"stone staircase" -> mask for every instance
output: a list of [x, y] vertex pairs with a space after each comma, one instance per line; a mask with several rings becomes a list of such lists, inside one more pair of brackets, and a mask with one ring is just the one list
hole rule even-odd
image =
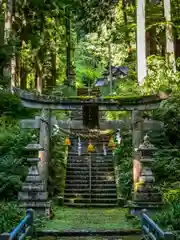
[[[112, 152], [108, 151], [107, 155], [104, 157], [103, 150], [102, 141], [95, 140], [91, 142], [95, 147], [95, 152], [91, 154], [87, 153], [88, 140], [82, 139], [82, 155], [78, 157], [77, 149], [78, 143], [78, 139], [74, 137], [71, 137], [71, 146], [69, 150], [67, 166], [66, 175], [66, 183], [64, 195], [64, 203], [66, 206], [87, 207], [113, 207], [117, 205], [116, 184], [115, 185], [114, 170]], [[71, 117], [74, 120], [82, 120], [82, 111], [73, 111]], [[80, 128], [79, 130], [71, 129], [71, 131], [75, 132], [79, 132], [88, 133], [88, 129], [83, 130]], [[101, 120], [103, 118], [100, 116]]]
[[68, 206], [93, 207], [114, 207], [117, 203], [116, 188], [114, 176], [114, 168], [112, 158], [112, 153], [109, 151], [106, 156], [103, 155], [102, 148], [102, 143], [93, 142], [96, 147], [96, 153], [87, 154], [87, 145], [86, 141], [83, 142], [84, 144], [83, 152], [81, 156], [78, 156], [77, 151], [77, 142], [76, 138], [71, 140], [72, 144], [71, 149], [69, 153], [67, 166], [66, 177], [66, 184], [64, 196], [64, 204]]

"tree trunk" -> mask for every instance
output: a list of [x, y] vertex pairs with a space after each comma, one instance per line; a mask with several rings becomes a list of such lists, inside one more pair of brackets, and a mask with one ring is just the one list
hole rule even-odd
[[[8, 45], [9, 44], [9, 40], [14, 37], [14, 35], [12, 23], [12, 18], [14, 17], [15, 13], [15, 0], [14, 1], [13, 3], [13, 0], [6, 0], [5, 20], [4, 29], [4, 43]], [[4, 69], [4, 76], [8, 78], [9, 82], [9, 88], [12, 93], [15, 86], [15, 71], [16, 67], [15, 50], [15, 46], [12, 46], [12, 53], [11, 60], [10, 58], [8, 65], [7, 63], [7, 68]]]
[[[7, 45], [9, 44], [10, 37], [12, 29], [12, 16], [13, 8], [13, 4], [12, 0], [6, 0], [6, 6], [4, 19], [4, 44]], [[10, 91], [12, 83], [11, 85], [12, 78], [11, 74], [12, 70], [11, 60], [8, 60], [7, 64], [6, 62], [6, 67], [4, 69], [3, 74], [5, 79], [8, 79], [9, 87]]]
[[[5, 19], [3, 17], [5, 14], [3, 7], [2, 0], [0, 2], [0, 12], [2, 17], [0, 21], [0, 48], [2, 49], [4, 46], [4, 21]], [[3, 57], [0, 63], [0, 79], [3, 80], [3, 61], [4, 63]]]
[[176, 29], [174, 32], [175, 33], [174, 38], [175, 40], [174, 41], [175, 45], [174, 43], [175, 47], [175, 56], [176, 58], [180, 57], [180, 39], [178, 39], [178, 34]]
[[123, 13], [124, 23], [126, 27], [125, 33], [125, 37], [128, 47], [129, 51], [128, 52], [128, 58], [132, 57], [130, 56], [131, 54], [131, 46], [129, 34], [128, 27], [128, 21], [127, 14], [125, 10], [126, 10], [126, 0], [122, 0], [122, 7]]
[[151, 28], [146, 31], [146, 56], [155, 55], [157, 52], [156, 37], [156, 26], [152, 26]]
[[145, 0], [140, 0], [138, 1], [137, 10], [137, 48], [137, 63], [138, 81], [139, 85], [142, 85], [146, 76], [147, 67], [146, 66], [146, 49], [145, 26]]
[[16, 55], [16, 71], [15, 69], [16, 75], [16, 81], [15, 79], [16, 83], [16, 87], [17, 85], [19, 88], [20, 84], [20, 80], [21, 82], [20, 77], [20, 67], [21, 69], [20, 62], [20, 52], [17, 52]]
[[147, 57], [150, 56], [150, 33], [148, 29], [146, 32], [146, 55]]
[[166, 52], [167, 62], [168, 62], [170, 67], [172, 67], [173, 71], [176, 72], [175, 53], [174, 55], [174, 40], [172, 31], [171, 16], [171, 7], [170, 0], [164, 0], [164, 15], [167, 23], [166, 26]]
[[52, 77], [52, 88], [56, 86], [56, 53], [52, 53], [51, 57], [52, 61], [51, 59], [52, 63], [52, 67], [51, 71]]
[[36, 89], [38, 93], [42, 94], [43, 90], [43, 83], [42, 76], [42, 72], [39, 65], [38, 60], [36, 57], [36, 64], [35, 62], [36, 68]]
[[[4, 25], [4, 20], [6, 20], [2, 18], [0, 21], [0, 46], [3, 46], [4, 44], [4, 30], [5, 26]], [[0, 16], [3, 16], [5, 14], [4, 11], [2, 3], [2, 1], [0, 1], [0, 12], [2, 15]]]
[[24, 66], [22, 65], [21, 64], [20, 75], [20, 88], [22, 89], [26, 89], [27, 87], [27, 72]]
[[157, 50], [156, 37], [156, 26], [152, 26], [149, 30], [150, 36], [150, 55], [153, 55], [157, 54]]
[[[37, 77], [36, 81], [37, 87], [37, 93], [38, 91], [41, 95], [43, 93], [43, 89], [44, 85], [43, 80], [43, 67], [44, 57], [45, 53], [44, 52], [43, 45], [41, 45], [36, 57], [35, 62], [35, 66]], [[41, 38], [44, 40], [44, 23], [45, 21], [43, 13], [41, 15], [40, 33]]]
[[70, 16], [69, 11], [66, 7], [66, 83], [69, 87], [71, 84], [70, 79], [71, 63], [71, 41], [70, 26]]

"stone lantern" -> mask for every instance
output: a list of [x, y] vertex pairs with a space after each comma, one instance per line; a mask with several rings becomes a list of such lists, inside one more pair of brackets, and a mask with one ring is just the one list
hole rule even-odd
[[152, 164], [154, 160], [153, 155], [156, 150], [156, 149], [153, 144], [150, 143], [150, 138], [146, 135], [143, 142], [139, 147], [138, 150], [141, 154], [140, 163], [141, 168], [140, 173], [139, 179], [134, 187], [133, 197], [133, 201], [136, 207], [139, 208], [154, 208], [159, 207], [160, 204], [162, 204], [161, 199], [161, 195], [158, 190], [155, 186], [155, 178], [152, 171]]
[[21, 191], [19, 193], [18, 198], [20, 205], [20, 207], [27, 208], [31, 208], [35, 210], [37, 214], [42, 214], [48, 216], [50, 216], [50, 212], [51, 206], [50, 202], [48, 202], [48, 194], [46, 191], [45, 184], [41, 179], [38, 169], [37, 165], [40, 160], [38, 156], [38, 152], [43, 150], [43, 149], [40, 144], [32, 143], [34, 144], [30, 144], [25, 147], [25, 150], [28, 151], [28, 156], [27, 160], [29, 164], [28, 175], [27, 175], [25, 183], [23, 183]]

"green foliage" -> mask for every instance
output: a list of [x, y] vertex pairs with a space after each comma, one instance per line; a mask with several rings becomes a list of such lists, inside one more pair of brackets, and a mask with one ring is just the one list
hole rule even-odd
[[164, 58], [165, 57], [154, 56], [150, 56], [148, 59], [148, 74], [144, 83], [144, 91], [151, 93], [156, 93], [160, 91], [164, 91], [168, 89], [172, 89], [172, 90], [176, 91], [179, 89], [180, 81], [180, 72], [177, 71], [175, 74], [172, 69], [167, 63]]
[[117, 190], [119, 196], [117, 197], [123, 198], [126, 200], [130, 199], [131, 198], [132, 182], [132, 159], [131, 155], [132, 151], [132, 138], [128, 133], [128, 131], [122, 133], [122, 140], [121, 144], [116, 150], [115, 157], [114, 162], [115, 160], [116, 177], [118, 189]]
[[14, 119], [25, 117], [32, 115], [33, 111], [32, 111], [28, 109], [23, 107], [18, 97], [15, 96], [10, 93], [8, 93], [4, 91], [0, 91], [0, 117], [4, 116], [4, 115]]
[[63, 145], [64, 143], [64, 139], [63, 137], [59, 135], [56, 135], [52, 137], [52, 156], [51, 160], [49, 164], [49, 183], [48, 187], [50, 196], [52, 197], [63, 194], [65, 186], [65, 173], [67, 161], [68, 151], [67, 147]]
[[24, 179], [27, 173], [27, 164], [24, 151], [23, 150], [26, 145], [31, 141], [31, 134], [21, 130], [18, 125], [13, 125], [15, 126], [11, 126], [4, 128], [5, 127], [0, 127], [0, 179], [0, 193], [1, 199], [17, 199], [17, 193], [21, 186], [22, 182]]
[[23, 131], [20, 127], [18, 122], [18, 118], [32, 115], [32, 111], [30, 111], [24, 108], [17, 97], [5, 92], [1, 91], [0, 96], [0, 157], [0, 199], [17, 199], [17, 193], [20, 188], [23, 181], [27, 173], [27, 164], [25, 156], [24, 148], [31, 141], [32, 131]]
[[180, 190], [176, 188], [177, 189], [172, 189], [168, 190], [165, 192], [164, 192], [163, 196], [165, 203], [172, 204], [170, 205], [175, 204], [177, 204], [180, 200]]
[[160, 110], [155, 111], [154, 114], [154, 118], [155, 118], [164, 122], [165, 126], [165, 132], [168, 138], [169, 142], [173, 145], [179, 145], [180, 141], [180, 131], [179, 127], [180, 121], [180, 96], [179, 92], [174, 92], [168, 100], [164, 101], [161, 105]]
[[168, 190], [164, 195], [164, 200], [166, 205], [166, 209], [159, 213], [155, 214], [154, 219], [158, 225], [167, 231], [171, 231], [175, 233], [176, 239], [179, 239], [180, 221], [179, 222], [180, 216], [180, 193], [179, 189], [176, 189], [172, 190]]
[[24, 216], [25, 214], [24, 210], [20, 209], [17, 204], [4, 202], [0, 202], [0, 217], [1, 215], [0, 222], [0, 234], [4, 232], [9, 232], [13, 230], [13, 229], [20, 221]]

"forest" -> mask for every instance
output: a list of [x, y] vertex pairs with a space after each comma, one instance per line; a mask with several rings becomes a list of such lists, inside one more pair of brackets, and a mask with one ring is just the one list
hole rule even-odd
[[[172, 90], [169, 99], [162, 102], [160, 109], [144, 112], [144, 118], [163, 121], [165, 131], [151, 136], [154, 144], [157, 148], [154, 158], [153, 170], [155, 174], [157, 187], [162, 194], [165, 207], [164, 211], [154, 216], [157, 223], [165, 229], [176, 232], [180, 231], [180, 151], [180, 13], [180, 0], [147, 0], [145, 5], [146, 17], [145, 30], [146, 49], [146, 75], [142, 85], [138, 83], [137, 62], [143, 60], [137, 58], [136, 32], [137, 28], [137, 10], [136, 1], [132, 0], [86, 0], [76, 0], [72, 1], [66, 0], [0, 0], [0, 217], [0, 233], [8, 231], [19, 222], [24, 211], [17, 206], [17, 195], [27, 174], [28, 165], [24, 153], [24, 147], [33, 140], [34, 130], [25, 130], [20, 127], [20, 120], [33, 117], [39, 114], [38, 110], [34, 110], [23, 107], [18, 97], [13, 94], [13, 87], [32, 92], [43, 94], [71, 97], [76, 95], [76, 89], [82, 87], [92, 88], [99, 85], [102, 96], [111, 96], [132, 97], [141, 95], [154, 94], [161, 91]], [[63, 186], [64, 157], [63, 136], [52, 136], [52, 158], [49, 168], [49, 195], [53, 200], [62, 192]], [[118, 178], [125, 201], [131, 200], [132, 180], [132, 137], [126, 132], [122, 132], [123, 144], [118, 151], [118, 165], [120, 169]], [[129, 112], [123, 111], [119, 112], [106, 112], [106, 118], [112, 120], [118, 120], [122, 118], [129, 118]], [[59, 119], [64, 119], [69, 114], [65, 111], [56, 111], [52, 113]], [[164, 6], [169, 2], [171, 10], [170, 19], [165, 18]], [[171, 38], [168, 45], [167, 37]], [[168, 47], [173, 51], [167, 52]]]

